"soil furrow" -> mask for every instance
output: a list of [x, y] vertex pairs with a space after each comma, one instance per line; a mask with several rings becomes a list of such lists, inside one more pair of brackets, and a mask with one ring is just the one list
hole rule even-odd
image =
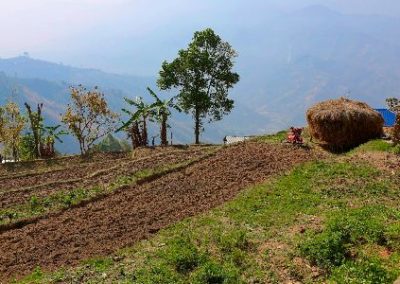
[[33, 186], [18, 188], [4, 192], [0, 192], [0, 208], [7, 208], [14, 205], [26, 203], [32, 196], [39, 197], [45, 197], [52, 193], [70, 190], [77, 188], [84, 188], [108, 185], [113, 182], [120, 176], [128, 176], [138, 171], [152, 168], [160, 166], [164, 164], [178, 163], [191, 158], [196, 158], [205, 151], [201, 149], [192, 149], [194, 150], [164, 152], [153, 155], [147, 157], [123, 162], [117, 165], [109, 162], [107, 167], [103, 165], [96, 166], [97, 172], [92, 169], [72, 168], [67, 170], [66, 173], [60, 172], [60, 175], [43, 176], [37, 178], [47, 182], [36, 184]]
[[0, 279], [6, 280], [13, 276], [24, 276], [37, 266], [52, 270], [64, 265], [73, 265], [86, 258], [110, 254], [119, 249], [130, 245], [179, 220], [209, 210], [231, 199], [244, 188], [289, 169], [296, 164], [314, 159], [315, 154], [310, 151], [292, 146], [251, 143], [245, 143], [222, 149], [213, 156], [182, 171], [170, 174], [145, 184], [128, 187], [96, 202], [66, 211], [61, 214], [18, 229], [0, 234]]

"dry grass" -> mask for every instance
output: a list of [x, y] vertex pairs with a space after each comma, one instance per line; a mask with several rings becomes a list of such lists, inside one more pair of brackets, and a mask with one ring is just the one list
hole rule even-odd
[[383, 129], [384, 121], [380, 114], [364, 103], [343, 98], [335, 100], [330, 100], [319, 103], [309, 109], [307, 113], [307, 118], [309, 126], [309, 130], [311, 135], [332, 150], [343, 150], [357, 146], [371, 139], [378, 138], [382, 135]]

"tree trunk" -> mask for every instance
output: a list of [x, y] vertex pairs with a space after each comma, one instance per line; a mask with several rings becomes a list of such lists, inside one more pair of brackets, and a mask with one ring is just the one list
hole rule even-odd
[[200, 132], [201, 123], [200, 116], [200, 112], [196, 107], [195, 112], [195, 144], [200, 144], [200, 138], [199, 140]]
[[160, 132], [161, 146], [166, 146], [168, 145], [167, 134], [167, 116], [168, 115], [164, 114], [162, 116], [161, 128]]
[[39, 129], [40, 120], [41, 112], [40, 104], [38, 104], [38, 112], [35, 117], [34, 112], [33, 114], [31, 108], [28, 103], [24, 103], [27, 110], [30, 123], [32, 132], [34, 138], [35, 146], [35, 155], [36, 159], [41, 157], [41, 153]]
[[142, 143], [143, 145], [141, 146], [146, 146], [148, 145], [148, 141], [147, 124], [147, 117], [144, 117], [143, 120], [142, 138]]
[[18, 151], [16, 146], [14, 144], [12, 147], [12, 153], [14, 161], [15, 162], [19, 161], [18, 160]]
[[81, 156], [85, 156], [85, 148], [83, 139], [81, 139], [79, 140], [80, 148]]

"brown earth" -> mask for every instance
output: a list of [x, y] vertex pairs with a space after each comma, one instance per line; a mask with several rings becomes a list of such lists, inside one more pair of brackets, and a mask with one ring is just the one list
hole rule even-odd
[[258, 144], [250, 142], [224, 148], [214, 155], [179, 172], [169, 174], [151, 182], [139, 185], [125, 187], [102, 199], [42, 220], [19, 229], [12, 230], [0, 234], [0, 280], [5, 281], [14, 276], [20, 277], [32, 271], [35, 267], [40, 266], [47, 270], [54, 270], [66, 265], [75, 265], [81, 260], [97, 256], [108, 255], [119, 249], [130, 245], [181, 219], [207, 211], [233, 198], [243, 189], [291, 168], [296, 164], [313, 159], [317, 156], [312, 151], [287, 145]]
[[79, 188], [88, 188], [96, 186], [108, 185], [113, 182], [119, 177], [131, 175], [141, 170], [156, 168], [163, 165], [179, 163], [202, 156], [207, 148], [196, 148], [185, 150], [174, 150], [172, 147], [170, 151], [157, 152], [159, 151], [149, 152], [148, 157], [135, 159], [129, 158], [111, 160], [106, 162], [92, 163], [73, 166], [67, 169], [50, 171], [45, 173], [28, 175], [17, 178], [12, 178], [1, 181], [2, 188], [0, 190], [0, 208], [5, 208], [27, 202], [32, 196], [41, 197], [47, 196], [55, 192], [59, 192]]
[[87, 158], [83, 158], [79, 156], [70, 156], [62, 157], [54, 159], [46, 160], [27, 161], [15, 163], [0, 164], [0, 179], [7, 178], [24, 174], [34, 174], [41, 170], [45, 171], [49, 169], [55, 169], [64, 168], [73, 165], [84, 164], [94, 162], [100, 162], [106, 160], [114, 160], [121, 159], [129, 157], [129, 155], [125, 153], [97, 153]]

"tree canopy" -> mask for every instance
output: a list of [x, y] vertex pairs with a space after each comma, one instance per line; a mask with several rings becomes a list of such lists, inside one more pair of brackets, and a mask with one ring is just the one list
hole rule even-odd
[[228, 42], [223, 41], [211, 28], [206, 30], [195, 32], [194, 36], [187, 49], [183, 49], [178, 52], [178, 57], [170, 63], [163, 62], [158, 81], [158, 86], [163, 90], [174, 88], [178, 89], [179, 93], [177, 97], [179, 107], [187, 113], [191, 112], [195, 121], [195, 141], [198, 145], [200, 133], [203, 127], [203, 120], [208, 117], [210, 121], [221, 120], [223, 116], [231, 112], [234, 106], [234, 101], [228, 97], [228, 92], [239, 80], [239, 75], [232, 71], [234, 66], [234, 58], [237, 57], [237, 53]]
[[71, 132], [78, 140], [80, 147], [81, 154], [86, 155], [97, 141], [114, 130], [116, 120], [118, 116], [110, 110], [109, 106], [102, 93], [96, 88], [90, 91], [82, 86], [71, 87], [71, 97], [72, 101], [68, 106], [66, 111], [62, 118], [63, 121]]

